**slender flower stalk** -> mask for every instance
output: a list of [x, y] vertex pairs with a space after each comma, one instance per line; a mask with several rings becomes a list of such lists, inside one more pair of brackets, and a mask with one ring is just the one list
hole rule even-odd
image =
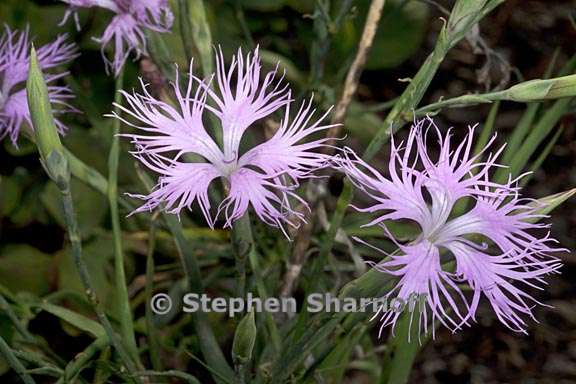
[[[21, 87], [27, 79], [31, 44], [28, 27], [22, 31], [12, 30], [6, 25], [4, 31], [0, 38], [0, 140], [8, 135], [15, 146], [20, 131], [24, 125], [31, 128], [32, 124], [29, 112], [26, 89]], [[39, 65], [43, 72], [66, 63], [78, 56], [75, 44], [66, 42], [66, 35], [60, 35], [52, 42], [37, 49]], [[50, 102], [55, 107], [55, 113], [61, 114], [69, 112], [76, 111], [68, 102], [73, 96], [69, 88], [64, 86], [49, 85], [47, 89]], [[45, 79], [48, 84], [52, 83], [68, 74], [68, 71], [46, 75]], [[59, 132], [63, 134], [66, 130], [65, 125], [55, 118], [55, 123]]]
[[[218, 343], [206, 314], [202, 310], [192, 314], [192, 321], [199, 340], [200, 347], [208, 365], [213, 369], [212, 374], [217, 383], [222, 378], [229, 382], [233, 379], [234, 373], [232, 369], [229, 365]], [[165, 223], [174, 238], [174, 243], [177, 249], [190, 292], [200, 295], [205, 291], [202, 282], [202, 276], [197, 257], [193, 251], [188, 240], [185, 238], [181, 222], [173, 215], [161, 211]], [[152, 189], [153, 185], [152, 181], [142, 168], [138, 167], [136, 168], [138, 176], [147, 190]]]
[[[120, 221], [118, 207], [118, 168], [120, 145], [118, 135], [120, 131], [120, 123], [117, 119], [113, 125], [113, 131], [111, 145], [108, 160], [108, 184], [107, 195], [109, 203], [114, 242], [115, 287], [117, 296], [121, 333], [136, 361], [138, 361], [138, 350], [134, 330], [132, 312], [130, 305], [124, 264], [125, 262], [122, 240], [122, 230], [120, 225]], [[120, 103], [120, 92], [123, 82], [123, 73], [122, 69], [116, 80], [116, 89], [115, 102]]]
[[[215, 220], [222, 214], [225, 227], [230, 227], [252, 206], [259, 219], [271, 226], [279, 228], [286, 234], [284, 225], [297, 226], [303, 215], [291, 208], [290, 200], [303, 201], [295, 192], [301, 179], [313, 177], [312, 172], [326, 165], [328, 156], [319, 151], [326, 139], [309, 139], [313, 134], [328, 129], [331, 125], [320, 125], [323, 117], [312, 123], [313, 114], [312, 100], [303, 103], [292, 120], [290, 114], [292, 104], [291, 93], [281, 81], [275, 81], [276, 70], [268, 73], [261, 79], [261, 65], [257, 49], [244, 57], [240, 49], [227, 70], [221, 50], [217, 53], [216, 90], [210, 88], [211, 79], [201, 80], [190, 71], [186, 90], [181, 90], [178, 75], [173, 87], [177, 102], [176, 107], [152, 97], [142, 82], [143, 94], [123, 92], [126, 102], [124, 106], [116, 104], [128, 117], [121, 117], [114, 111], [113, 116], [136, 128], [140, 132], [122, 135], [131, 138], [136, 149], [132, 154], [147, 167], [160, 175], [157, 185], [149, 195], [132, 195], [146, 202], [133, 212], [150, 211], [162, 204], [167, 212], [177, 214], [184, 208], [191, 209], [193, 202], [197, 204], [210, 227], [214, 227]], [[245, 133], [257, 121], [266, 117], [284, 107], [284, 115], [279, 128], [272, 138], [242, 153], [239, 146]], [[209, 185], [217, 178], [223, 179], [228, 195], [219, 203], [216, 215], [212, 214], [208, 191]], [[204, 129], [203, 117], [211, 113], [220, 122], [223, 141], [221, 148]], [[195, 162], [184, 161], [185, 155], [194, 155], [202, 160]]]
[[[494, 142], [494, 136], [480, 153], [472, 154], [474, 128], [470, 128], [466, 138], [456, 146], [452, 145], [452, 132], [442, 135], [429, 117], [414, 124], [405, 145], [392, 142], [391, 156], [388, 167], [389, 176], [385, 177], [347, 148], [335, 163], [345, 172], [353, 184], [376, 203], [365, 208], [354, 207], [359, 211], [378, 214], [367, 226], [380, 226], [397, 244], [401, 252], [387, 257], [384, 261], [372, 264], [377, 270], [400, 278], [388, 295], [407, 300], [413, 293], [426, 295], [426, 305], [419, 315], [419, 329], [428, 332], [428, 316], [455, 332], [475, 319], [476, 312], [481, 296], [487, 298], [499, 320], [511, 330], [526, 333], [526, 323], [522, 315], [533, 318], [533, 304], [541, 304], [528, 293], [523, 285], [540, 288], [544, 276], [557, 271], [562, 264], [551, 253], [563, 250], [552, 246], [556, 241], [547, 234], [542, 236], [532, 233], [550, 226], [534, 222], [542, 217], [534, 200], [520, 197], [518, 178], [499, 185], [489, 179], [489, 173], [500, 166], [495, 162], [503, 147], [482, 161], [481, 157]], [[419, 225], [421, 232], [416, 240], [408, 244], [399, 244], [386, 228], [386, 220], [411, 220]], [[401, 313], [381, 311], [374, 316], [381, 319], [380, 333], [386, 325], [395, 325]], [[456, 201], [470, 197], [475, 203], [469, 211], [453, 217]], [[439, 156], [434, 160], [429, 153], [428, 130], [435, 131], [438, 139]], [[453, 273], [443, 269], [441, 260], [455, 260], [456, 267]], [[471, 301], [463, 294], [460, 284], [467, 284], [473, 291]]]
[[[101, 37], [94, 39], [101, 45], [102, 55], [106, 64], [107, 70], [111, 69], [116, 77], [120, 71], [131, 52], [135, 52], [137, 57], [147, 54], [147, 45], [145, 31], [149, 30], [157, 32], [167, 32], [171, 29], [174, 18], [168, 4], [168, 0], [61, 0], [70, 5], [70, 9], [66, 12], [62, 24], [66, 22], [70, 16], [74, 17], [77, 29], [81, 29], [77, 12], [79, 8], [89, 8], [98, 7], [112, 11], [115, 15], [110, 22]], [[106, 55], [105, 50], [112, 43], [114, 52], [111, 59]]]
[[[148, 235], [148, 246], [146, 262], [146, 275], [145, 292], [146, 302], [150, 303], [152, 299], [155, 269], [154, 260], [154, 255], [156, 248], [156, 238], [158, 214], [154, 214], [150, 221]], [[149, 354], [153, 369], [158, 371], [162, 371], [162, 362], [160, 358], [160, 344], [158, 331], [153, 322], [153, 312], [151, 306], [147, 304], [145, 311], [145, 317], [149, 347]]]

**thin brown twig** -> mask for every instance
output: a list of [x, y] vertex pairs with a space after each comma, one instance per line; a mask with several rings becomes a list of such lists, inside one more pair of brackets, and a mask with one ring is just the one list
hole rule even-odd
[[[330, 140], [326, 141], [328, 145], [324, 150], [328, 153], [333, 153], [335, 141], [341, 131], [345, 116], [352, 99], [356, 92], [361, 74], [367, 59], [381, 16], [386, 0], [373, 0], [370, 6], [356, 55], [347, 73], [343, 90], [332, 116], [331, 123], [337, 125], [329, 129], [327, 136]], [[303, 205], [299, 210], [305, 214], [306, 222], [296, 234], [294, 247], [282, 284], [281, 296], [286, 297], [290, 296], [301, 273], [302, 267], [306, 260], [315, 222], [315, 217], [314, 213], [319, 199], [326, 193], [325, 179], [313, 179], [307, 185], [306, 196], [310, 208], [309, 212]]]
[[332, 116], [332, 124], [339, 124], [329, 129], [327, 135], [330, 140], [325, 144], [329, 145], [326, 150], [332, 152], [334, 151], [333, 146], [342, 129], [345, 116], [353, 97], [356, 93], [360, 77], [364, 67], [377, 30], [382, 11], [385, 4], [385, 0], [373, 0], [371, 4], [356, 55], [347, 73], [343, 90]]

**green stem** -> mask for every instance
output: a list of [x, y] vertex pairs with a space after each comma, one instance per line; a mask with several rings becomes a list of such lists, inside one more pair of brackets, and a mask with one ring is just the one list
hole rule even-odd
[[4, 357], [6, 361], [12, 368], [20, 377], [25, 384], [35, 384], [35, 382], [31, 376], [27, 372], [26, 374], [26, 369], [23, 365], [14, 354], [12, 350], [3, 338], [0, 335], [0, 351]]
[[326, 60], [332, 42], [332, 38], [340, 29], [347, 13], [353, 5], [353, 0], [343, 0], [339, 2], [339, 8], [334, 19], [330, 18], [330, 13], [329, 4], [324, 1], [316, 1], [314, 24], [314, 31], [317, 38], [313, 41], [310, 53], [310, 79], [309, 83], [312, 88], [318, 88], [323, 77]]
[[[154, 269], [154, 254], [156, 238], [156, 215], [154, 215], [150, 223], [148, 249], [146, 267], [146, 281], [145, 290], [146, 302], [150, 304], [153, 291]], [[153, 314], [149, 305], [147, 305], [145, 315], [150, 347], [150, 358], [154, 370], [159, 371], [163, 370], [159, 354], [160, 348], [160, 343], [158, 339], [158, 335], [153, 323]]]
[[7, 315], [16, 329], [19, 334], [24, 338], [24, 340], [30, 343], [36, 344], [36, 340], [34, 336], [23, 326], [9, 304], [6, 300], [3, 295], [0, 294], [0, 309], [3, 314]]
[[412, 116], [420, 117], [429, 114], [436, 114], [440, 109], [448, 107], [459, 107], [468, 106], [487, 103], [491, 103], [497, 101], [505, 100], [506, 91], [495, 92], [482, 94], [468, 94], [432, 103], [416, 110]]
[[[263, 278], [258, 255], [254, 246], [251, 249], [248, 255], [252, 271], [253, 272], [259, 297], [263, 300], [269, 296]], [[282, 341], [276, 324], [270, 312], [264, 311], [264, 320], [270, 336], [274, 350], [277, 352], [281, 350]], [[250, 237], [252, 240], [252, 234], [250, 230]]]
[[[192, 319], [196, 334], [199, 340], [202, 352], [209, 366], [217, 372], [229, 382], [233, 380], [234, 372], [226, 360], [204, 312], [198, 311], [193, 314]], [[181, 224], [175, 216], [171, 214], [164, 214], [164, 220], [175, 238], [175, 242], [177, 249], [182, 261], [190, 292], [198, 294], [203, 294], [202, 278], [199, 266], [196, 257], [190, 249], [188, 242], [183, 234]], [[215, 375], [214, 379], [218, 382], [222, 382], [221, 378]]]
[[73, 202], [69, 186], [66, 186], [61, 192], [65, 218], [72, 250], [72, 255], [86, 294], [95, 311], [100, 322], [104, 328], [109, 340], [116, 350], [120, 358], [125, 365], [127, 370], [132, 373], [136, 371], [135, 364], [122, 343], [115, 334], [111, 324], [106, 315], [101, 303], [98, 299], [85, 262], [82, 253], [81, 239], [78, 230], [78, 226], [74, 210]]
[[[332, 249], [338, 229], [341, 228], [342, 223], [346, 209], [352, 196], [353, 191], [350, 187], [350, 183], [346, 179], [342, 193], [338, 200], [334, 215], [332, 217], [328, 231], [326, 235], [326, 241], [323, 241], [320, 247], [319, 255], [314, 262], [312, 270], [311, 276], [318, 276], [322, 273], [322, 269], [326, 262]], [[313, 279], [308, 289], [308, 293], [312, 293], [316, 291], [318, 281], [321, 279]]]
[[[248, 258], [255, 278], [257, 291], [260, 298], [264, 299], [268, 297], [267, 290], [263, 279], [252, 232], [249, 213], [247, 212], [233, 224], [232, 237], [233, 247], [235, 251], [236, 267], [237, 274], [236, 278], [237, 282], [237, 297], [245, 297], [245, 287], [246, 275], [245, 268], [246, 258]], [[275, 351], [279, 351], [281, 347], [281, 339], [275, 322], [271, 314], [265, 311], [264, 316], [264, 320], [270, 336]]]
[[121, 341], [116, 336], [102, 305], [98, 299], [82, 254], [82, 246], [70, 188], [70, 171], [58, 133], [53, 118], [48, 95], [48, 90], [39, 66], [35, 49], [32, 46], [30, 58], [30, 66], [26, 89], [27, 93], [27, 99], [37, 144], [43, 166], [46, 172], [58, 188], [61, 194], [65, 222], [68, 232], [72, 256], [85, 292], [108, 338], [117, 351], [120, 358], [129, 372], [135, 372], [135, 366]]
[[245, 378], [246, 374], [246, 365], [242, 363], [236, 363], [235, 366], [236, 375], [235, 378], [235, 384], [245, 384], [246, 382]]
[[242, 217], [234, 222], [232, 230], [232, 243], [235, 255], [236, 275], [236, 297], [243, 298], [245, 297], [246, 274], [246, 261], [250, 252], [251, 252], [254, 246], [252, 236], [250, 220], [248, 212], [246, 212]]
[[[192, 320], [202, 353], [211, 369], [215, 372], [213, 376], [217, 383], [232, 382], [234, 375], [234, 371], [227, 362], [204, 312], [198, 311], [192, 314]], [[203, 293], [202, 276], [196, 255], [192, 251], [187, 239], [184, 235], [181, 223], [174, 214], [162, 213], [164, 221], [172, 234], [178, 254], [182, 263], [190, 292], [200, 295]], [[136, 173], [148, 191], [152, 188], [152, 182], [149, 176], [143, 172], [139, 167]]]
[[[125, 273], [125, 265], [122, 241], [122, 235], [119, 216], [118, 205], [118, 169], [120, 145], [119, 141], [120, 125], [120, 119], [114, 119], [112, 129], [111, 145], [108, 160], [108, 177], [107, 194], [109, 203], [113, 234], [114, 246], [115, 283], [116, 295], [120, 325], [120, 333], [127, 346], [130, 353], [135, 361], [139, 362], [138, 351], [135, 336]], [[124, 70], [121, 70], [116, 79], [114, 100], [117, 105], [121, 102], [121, 96], [120, 91], [123, 87]], [[121, 110], [116, 106], [116, 113], [120, 114]]]
[[108, 379], [111, 375], [110, 363], [109, 362], [112, 352], [112, 348], [107, 347], [102, 350], [96, 362], [96, 367], [94, 377], [93, 384], [104, 384], [110, 383]]

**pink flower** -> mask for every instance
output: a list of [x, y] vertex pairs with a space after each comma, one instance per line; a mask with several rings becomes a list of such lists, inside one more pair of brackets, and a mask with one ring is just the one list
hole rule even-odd
[[[101, 7], [110, 10], [116, 14], [112, 19], [101, 37], [95, 40], [101, 44], [103, 57], [105, 61], [107, 70], [111, 68], [117, 77], [127, 58], [132, 51], [136, 52], [137, 57], [147, 53], [147, 48], [145, 32], [146, 29], [158, 32], [169, 32], [173, 22], [173, 16], [168, 5], [168, 0], [61, 0], [71, 6], [64, 17], [63, 24], [73, 13], [78, 30], [80, 29], [77, 8]], [[108, 59], [105, 53], [105, 49], [112, 42], [114, 46], [113, 60]]]
[[[219, 203], [216, 216], [223, 213], [226, 227], [244, 214], [250, 205], [261, 220], [284, 231], [283, 224], [296, 225], [291, 218], [302, 219], [302, 214], [292, 209], [290, 200], [302, 201], [294, 191], [302, 178], [311, 177], [311, 172], [325, 165], [328, 159], [326, 155], [313, 151], [320, 148], [326, 139], [309, 140], [310, 136], [331, 127], [319, 124], [325, 116], [311, 123], [314, 112], [312, 100], [302, 103], [293, 119], [289, 116], [292, 105], [290, 90], [275, 79], [276, 70], [268, 73], [262, 79], [260, 61], [257, 49], [244, 58], [240, 49], [226, 70], [221, 50], [217, 56], [217, 91], [210, 88], [210, 81], [201, 81], [190, 72], [186, 91], [180, 88], [178, 75], [173, 87], [177, 101], [175, 106], [153, 98], [143, 85], [143, 94], [122, 92], [126, 100], [125, 106], [116, 105], [131, 117], [132, 121], [113, 115], [141, 132], [123, 135], [131, 138], [136, 147], [134, 154], [143, 164], [160, 175], [157, 185], [150, 194], [137, 196], [146, 202], [134, 212], [149, 211], [161, 205], [167, 212], [179, 214], [184, 207], [189, 209], [196, 202], [211, 228], [215, 224], [208, 192], [209, 185], [218, 178], [225, 181], [227, 196]], [[257, 121], [269, 116], [280, 109], [284, 109], [284, 116], [277, 131], [271, 138], [241, 154], [240, 144], [245, 132]], [[219, 123], [223, 144], [219, 146], [203, 125], [211, 113]]]
[[[13, 30], [6, 26], [4, 32], [0, 38], [0, 140], [8, 135], [15, 146], [23, 122], [32, 128], [28, 106], [25, 82], [28, 76], [29, 56], [31, 45], [28, 28], [21, 32]], [[52, 68], [66, 63], [77, 57], [76, 48], [74, 44], [65, 43], [66, 35], [60, 35], [54, 42], [44, 45], [37, 50], [39, 65], [44, 72]], [[74, 97], [68, 87], [49, 85], [48, 90], [50, 99], [53, 105], [62, 107], [55, 110], [56, 114], [75, 111], [66, 101]], [[63, 72], [56, 74], [46, 74], [46, 81], [50, 83], [68, 74], [68, 72]], [[61, 134], [67, 128], [57, 119], [56, 124]]]
[[[376, 202], [367, 208], [355, 208], [362, 212], [377, 213], [377, 217], [366, 226], [378, 225], [395, 241], [385, 225], [386, 221], [404, 219], [411, 220], [419, 225], [421, 232], [416, 240], [408, 244], [397, 244], [401, 252], [390, 255], [383, 261], [373, 265], [377, 270], [399, 277], [398, 282], [388, 295], [408, 300], [411, 294], [426, 295], [426, 304], [419, 315], [419, 330], [427, 332], [428, 316], [454, 331], [474, 320], [481, 295], [487, 298], [500, 321], [512, 330], [525, 333], [526, 324], [521, 315], [532, 317], [533, 304], [540, 304], [526, 290], [527, 286], [539, 288], [544, 275], [557, 271], [561, 264], [549, 254], [562, 250], [551, 246], [556, 241], [548, 236], [537, 236], [533, 230], [550, 227], [533, 221], [544, 217], [537, 212], [539, 207], [536, 201], [520, 198], [516, 180], [511, 180], [505, 184], [492, 183], [488, 177], [502, 148], [482, 162], [481, 157], [496, 137], [478, 154], [471, 154], [474, 128], [470, 128], [465, 139], [456, 146], [452, 145], [450, 132], [443, 136], [430, 118], [415, 123], [403, 148], [393, 140], [387, 178], [359, 158], [347, 147], [335, 161], [336, 165], [346, 173], [354, 185]], [[381, 319], [380, 333], [386, 325], [395, 325], [401, 313], [390, 311], [381, 311], [374, 316]], [[438, 157], [434, 161], [428, 153], [427, 132], [432, 127], [438, 138]], [[473, 208], [463, 213], [454, 210], [456, 202], [463, 198], [473, 198]], [[461, 288], [464, 283], [473, 291], [471, 300], [467, 299]], [[449, 261], [456, 263], [453, 272], [441, 265]]]

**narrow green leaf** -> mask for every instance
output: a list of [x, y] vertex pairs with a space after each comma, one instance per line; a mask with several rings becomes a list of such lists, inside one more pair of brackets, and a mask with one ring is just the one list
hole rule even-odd
[[418, 337], [419, 327], [418, 323], [420, 314], [407, 312], [402, 315], [395, 328], [395, 332], [388, 338], [387, 348], [382, 366], [382, 371], [379, 382], [382, 384], [402, 384], [407, 383], [410, 375], [415, 358], [422, 347], [429, 340], [429, 334], [423, 337]]
[[[503, 164], [510, 164], [522, 142], [528, 133], [533, 124], [541, 104], [535, 102], [527, 105], [527, 107], [519, 121], [515, 127], [506, 145], [506, 148], [500, 162]], [[494, 176], [494, 180], [499, 183], [505, 183], [509, 171], [507, 168], [499, 168]]]
[[494, 130], [495, 123], [498, 112], [499, 111], [500, 101], [496, 101], [491, 107], [488, 116], [484, 125], [482, 128], [480, 136], [477, 141], [473, 153], [477, 154], [484, 148], [485, 148]]
[[210, 76], [213, 72], [213, 65], [212, 40], [210, 28], [207, 20], [205, 6], [203, 0], [188, 0], [188, 16], [190, 20], [192, 39], [200, 57], [203, 75], [206, 77]]
[[85, 368], [96, 353], [100, 351], [108, 345], [108, 341], [106, 337], [97, 337], [85, 350], [80, 353], [76, 355], [75, 359], [68, 363], [65, 369], [64, 375], [58, 380], [56, 384], [72, 383], [77, 381], [77, 375]]
[[12, 368], [20, 377], [25, 384], [35, 384], [35, 382], [31, 376], [26, 372], [26, 369], [14, 354], [14, 353], [10, 347], [6, 342], [2, 336], [0, 336], [0, 353], [5, 359]]
[[183, 380], [187, 383], [192, 384], [200, 384], [200, 382], [197, 378], [190, 374], [183, 372], [175, 370], [170, 370], [168, 371], [159, 372], [155, 371], [142, 371], [135, 373], [139, 376], [163, 377], [175, 377]]
[[531, 157], [545, 138], [556, 125], [567, 111], [572, 100], [571, 98], [565, 98], [556, 101], [541, 117], [524, 141], [521, 147], [516, 152], [510, 164], [509, 173], [514, 177], [518, 176], [522, 171]]
[[106, 338], [107, 336], [103, 327], [97, 322], [66, 308], [42, 301], [39, 305], [39, 307], [44, 310], [74, 326], [90, 334], [96, 338]]
[[533, 176], [535, 171], [539, 168], [551, 152], [556, 143], [564, 130], [564, 126], [562, 125], [558, 127], [558, 128], [551, 139], [550, 139], [545, 148], [541, 151], [539, 156], [537, 158], [532, 164], [529, 169], [530, 173], [521, 179], [520, 184], [522, 186], [526, 185], [530, 181]]
[[314, 369], [315, 377], [320, 376], [327, 382], [332, 383], [341, 383], [347, 368], [354, 349], [357, 345], [360, 339], [364, 334], [367, 328], [365, 324], [360, 324], [350, 332], [345, 334], [336, 344], [318, 366]]
[[[546, 215], [563, 203], [576, 194], [576, 188], [574, 188], [563, 192], [547, 196], [539, 199], [532, 204], [535, 206], [540, 207], [537, 211], [538, 214]], [[536, 219], [532, 221], [538, 221]]]

